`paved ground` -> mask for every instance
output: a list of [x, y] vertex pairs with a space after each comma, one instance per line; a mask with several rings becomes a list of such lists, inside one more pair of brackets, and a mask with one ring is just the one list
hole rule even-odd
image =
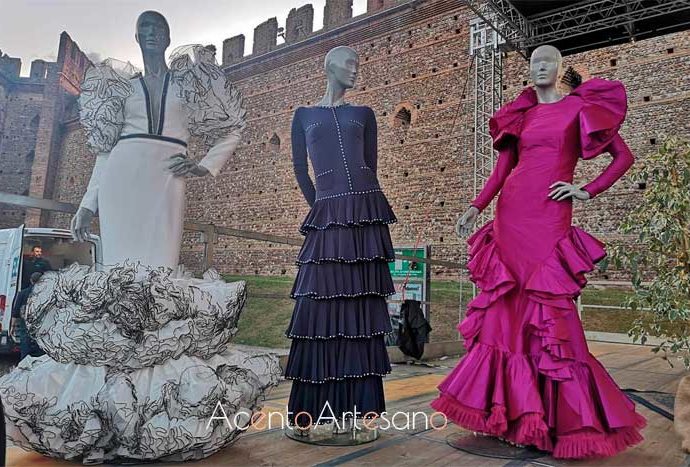
[[[679, 367], [673, 368], [650, 352], [650, 348], [620, 344], [591, 343], [590, 348], [611, 373], [622, 388], [632, 390], [628, 393], [638, 404], [639, 410], [649, 421], [644, 433], [645, 440], [642, 444], [613, 458], [586, 462], [561, 462], [546, 456], [531, 462], [515, 461], [474, 456], [450, 447], [446, 442], [446, 437], [462, 430], [452, 425], [441, 431], [420, 427], [406, 431], [386, 430], [376, 442], [355, 447], [321, 447], [308, 445], [290, 440], [278, 429], [250, 432], [239, 439], [236, 443], [208, 459], [190, 464], [195, 466], [236, 465], [314, 465], [325, 466], [348, 465], [405, 465], [416, 466], [453, 465], [482, 466], [550, 466], [573, 465], [618, 466], [677, 466], [686, 464], [686, 455], [680, 450], [680, 442], [672, 428], [673, 397], [679, 379], [685, 372]], [[396, 365], [392, 374], [386, 380], [387, 411], [432, 412], [428, 404], [437, 395], [436, 386], [455, 364], [457, 358], [432, 362], [428, 365]], [[66, 462], [58, 462], [10, 447], [7, 466], [42, 465], [73, 465]], [[285, 410], [290, 388], [290, 382], [284, 382], [272, 393], [266, 404], [266, 410], [277, 411]]]

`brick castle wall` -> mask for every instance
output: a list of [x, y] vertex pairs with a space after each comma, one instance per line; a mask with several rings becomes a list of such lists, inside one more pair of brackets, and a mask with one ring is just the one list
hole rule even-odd
[[[242, 36], [229, 39], [223, 57], [228, 75], [243, 90], [249, 112], [249, 124], [238, 149], [219, 177], [189, 181], [187, 216], [189, 220], [297, 238], [297, 229], [308, 209], [294, 178], [290, 155], [290, 122], [297, 106], [314, 104], [325, 91], [325, 77], [322, 70], [324, 53], [334, 45], [350, 45], [360, 53], [361, 67], [357, 87], [347, 95], [350, 102], [374, 108], [379, 124], [379, 178], [400, 221], [391, 228], [395, 244], [429, 243], [436, 258], [463, 261], [465, 248], [453, 233], [454, 222], [473, 197], [473, 161], [472, 157], [471, 96], [461, 96], [469, 68], [468, 44], [470, 12], [446, 0], [425, 1], [415, 15], [398, 1], [380, 6], [394, 8], [387, 14], [374, 0], [368, 17], [347, 18], [347, 2], [331, 2], [330, 11], [342, 16], [347, 25], [311, 33], [301, 42], [277, 45], [265, 33], [275, 27], [272, 20], [256, 29], [260, 42], [253, 56], [241, 56]], [[690, 30], [632, 43], [604, 48], [565, 57], [565, 63], [590, 75], [622, 80], [629, 92], [629, 114], [621, 133], [640, 162], [654, 150], [666, 134], [690, 135], [690, 95], [684, 82], [690, 71]], [[296, 248], [221, 236], [213, 263], [223, 272], [250, 274], [293, 274]], [[57, 200], [78, 202], [87, 185], [94, 159], [84, 147], [84, 136], [76, 123], [63, 128], [56, 171], [54, 193]], [[617, 224], [640, 194], [635, 181], [625, 176], [613, 189], [590, 202], [575, 204], [575, 222], [604, 240], [614, 238]], [[520, 56], [510, 53], [504, 64], [504, 101], [514, 98], [528, 81], [528, 65]], [[186, 235], [182, 261], [192, 268], [199, 268], [202, 250], [197, 233]], [[588, 182], [608, 164], [608, 155], [579, 165], [576, 180]], [[292, 33], [312, 29], [310, 9], [297, 9], [293, 14]], [[395, 116], [403, 109], [410, 114], [411, 125], [400, 125]], [[205, 149], [192, 140], [189, 154], [202, 158]], [[67, 216], [55, 216], [52, 221], [63, 227], [69, 222]], [[421, 19], [422, 7], [428, 14]]]

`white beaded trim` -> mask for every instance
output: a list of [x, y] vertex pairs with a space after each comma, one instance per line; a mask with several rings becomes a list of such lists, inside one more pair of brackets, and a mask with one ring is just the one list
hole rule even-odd
[[381, 188], [372, 189], [363, 191], [352, 191], [333, 195], [329, 195], [321, 197], [316, 197], [315, 201], [330, 199], [347, 196], [356, 195], [361, 195], [379, 192], [383, 192]]
[[366, 166], [360, 166], [361, 169], [372, 170], [370, 167]]
[[[300, 232], [304, 233], [310, 230], [326, 230], [333, 226], [338, 226], [347, 227], [361, 225], [365, 225], [374, 224], [378, 223], [387, 225], [392, 224], [397, 222], [397, 219], [386, 220], [377, 218], [374, 219], [354, 221], [350, 223], [331, 222], [325, 226], [319, 226], [311, 224], [303, 224], [302, 228], [300, 228]], [[309, 227], [310, 229], [305, 228]]]
[[316, 178], [318, 178], [325, 175], [333, 172], [335, 170], [331, 169], [316, 175]]
[[336, 112], [334, 107], [331, 108], [333, 116], [335, 121], [341, 153], [348, 181], [348, 185], [351, 192], [353, 189], [352, 179], [347, 162], [340, 128]]
[[366, 335], [358, 335], [354, 336], [341, 333], [335, 335], [325, 336], [303, 336], [297, 335], [290, 333], [285, 333], [285, 337], [292, 339], [322, 340], [332, 339], [340, 337], [345, 338], [351, 339], [364, 338], [369, 338], [387, 334], [391, 334], [395, 331], [391, 330], [392, 331], [379, 331]]
[[382, 293], [378, 292], [364, 292], [356, 294], [339, 294], [327, 296], [314, 295], [314, 292], [291, 294], [291, 298], [305, 297], [317, 300], [327, 300], [337, 298], [355, 298], [370, 295], [372, 295], [384, 297], [388, 297], [393, 295], [397, 292], [393, 291], [393, 292]]
[[302, 378], [298, 377], [285, 376], [285, 379], [294, 380], [305, 383], [320, 384], [325, 383], [329, 381], [340, 381], [351, 378], [363, 378], [369, 376], [375, 376], [384, 377], [390, 374], [390, 370], [386, 373], [366, 373], [359, 375], [346, 375], [342, 377], [327, 377], [320, 381], [316, 381]]
[[321, 108], [330, 109], [346, 106], [349, 106], [350, 104], [346, 102], [342, 102], [342, 103], [334, 105], [329, 105], [315, 104], [313, 107]]
[[304, 129], [305, 133], [309, 131], [311, 129], [317, 126], [323, 125], [322, 124], [321, 122], [317, 122], [309, 125]]
[[356, 120], [350, 120], [350, 122], [359, 126], [362, 128], [365, 128], [365, 125], [363, 123]]
[[387, 262], [391, 262], [395, 261], [395, 258], [384, 256], [378, 256], [365, 258], [347, 259], [343, 257], [333, 258], [324, 258], [312, 259], [304, 261], [298, 260], [296, 262], [297, 265], [308, 264], [319, 264], [329, 262], [354, 263], [361, 262], [371, 262], [379, 260], [384, 260]]

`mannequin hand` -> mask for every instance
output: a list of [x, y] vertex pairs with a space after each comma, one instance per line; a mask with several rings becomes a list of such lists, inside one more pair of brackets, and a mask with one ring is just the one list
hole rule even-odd
[[462, 238], [467, 236], [471, 231], [478, 216], [480, 211], [474, 206], [470, 206], [465, 212], [459, 219], [456, 224], [455, 232], [458, 237]]
[[17, 320], [19, 319], [12, 317], [14, 318], [11, 318], [10, 326], [8, 335], [11, 337], [12, 336], [14, 336], [17, 330]]
[[77, 212], [73, 217], [70, 224], [70, 229], [72, 236], [75, 241], [83, 242], [88, 240], [89, 236], [91, 235], [90, 230], [91, 221], [96, 214], [84, 207], [80, 207]]
[[177, 154], [169, 158], [169, 164], [168, 168], [176, 177], [189, 176], [187, 175], [202, 177], [208, 175], [210, 172], [204, 167], [199, 165], [194, 161], [190, 160], [183, 154]]
[[549, 198], [557, 201], [561, 201], [572, 198], [580, 200], [586, 200], [590, 199], [590, 194], [586, 191], [575, 185], [563, 181], [559, 181], [548, 187], [553, 190], [548, 194]]

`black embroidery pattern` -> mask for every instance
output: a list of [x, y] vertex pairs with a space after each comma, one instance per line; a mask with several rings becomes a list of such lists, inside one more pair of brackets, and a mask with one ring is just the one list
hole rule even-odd
[[[218, 278], [197, 279], [176, 277], [171, 270], [124, 263], [105, 271], [93, 272], [82, 266], [75, 265], [60, 272], [50, 272], [38, 283], [26, 309], [27, 326], [48, 354], [38, 358], [27, 357], [15, 370], [0, 379], [0, 395], [5, 406], [8, 436], [15, 445], [50, 456], [90, 463], [158, 460], [179, 461], [204, 458], [232, 442], [260, 406], [266, 391], [278, 382], [280, 371], [276, 356], [237, 349], [228, 343], [234, 333], [246, 296], [245, 283], [226, 283]], [[231, 423], [220, 420], [208, 421], [212, 415], [227, 416]]]
[[87, 135], [87, 143], [94, 152], [109, 152], [117, 142], [124, 124], [124, 104], [126, 99], [135, 92], [130, 79], [137, 71], [131, 64], [109, 59], [88, 69], [81, 85], [81, 93], [78, 100], [80, 112], [80, 121]]
[[216, 64], [214, 53], [206, 47], [199, 45], [177, 47], [170, 56], [171, 82], [177, 87], [177, 95], [186, 103], [190, 133], [203, 139], [206, 144], [213, 145], [219, 139], [233, 134], [238, 136], [246, 125], [246, 111], [241, 93], [225, 76], [220, 67]]

